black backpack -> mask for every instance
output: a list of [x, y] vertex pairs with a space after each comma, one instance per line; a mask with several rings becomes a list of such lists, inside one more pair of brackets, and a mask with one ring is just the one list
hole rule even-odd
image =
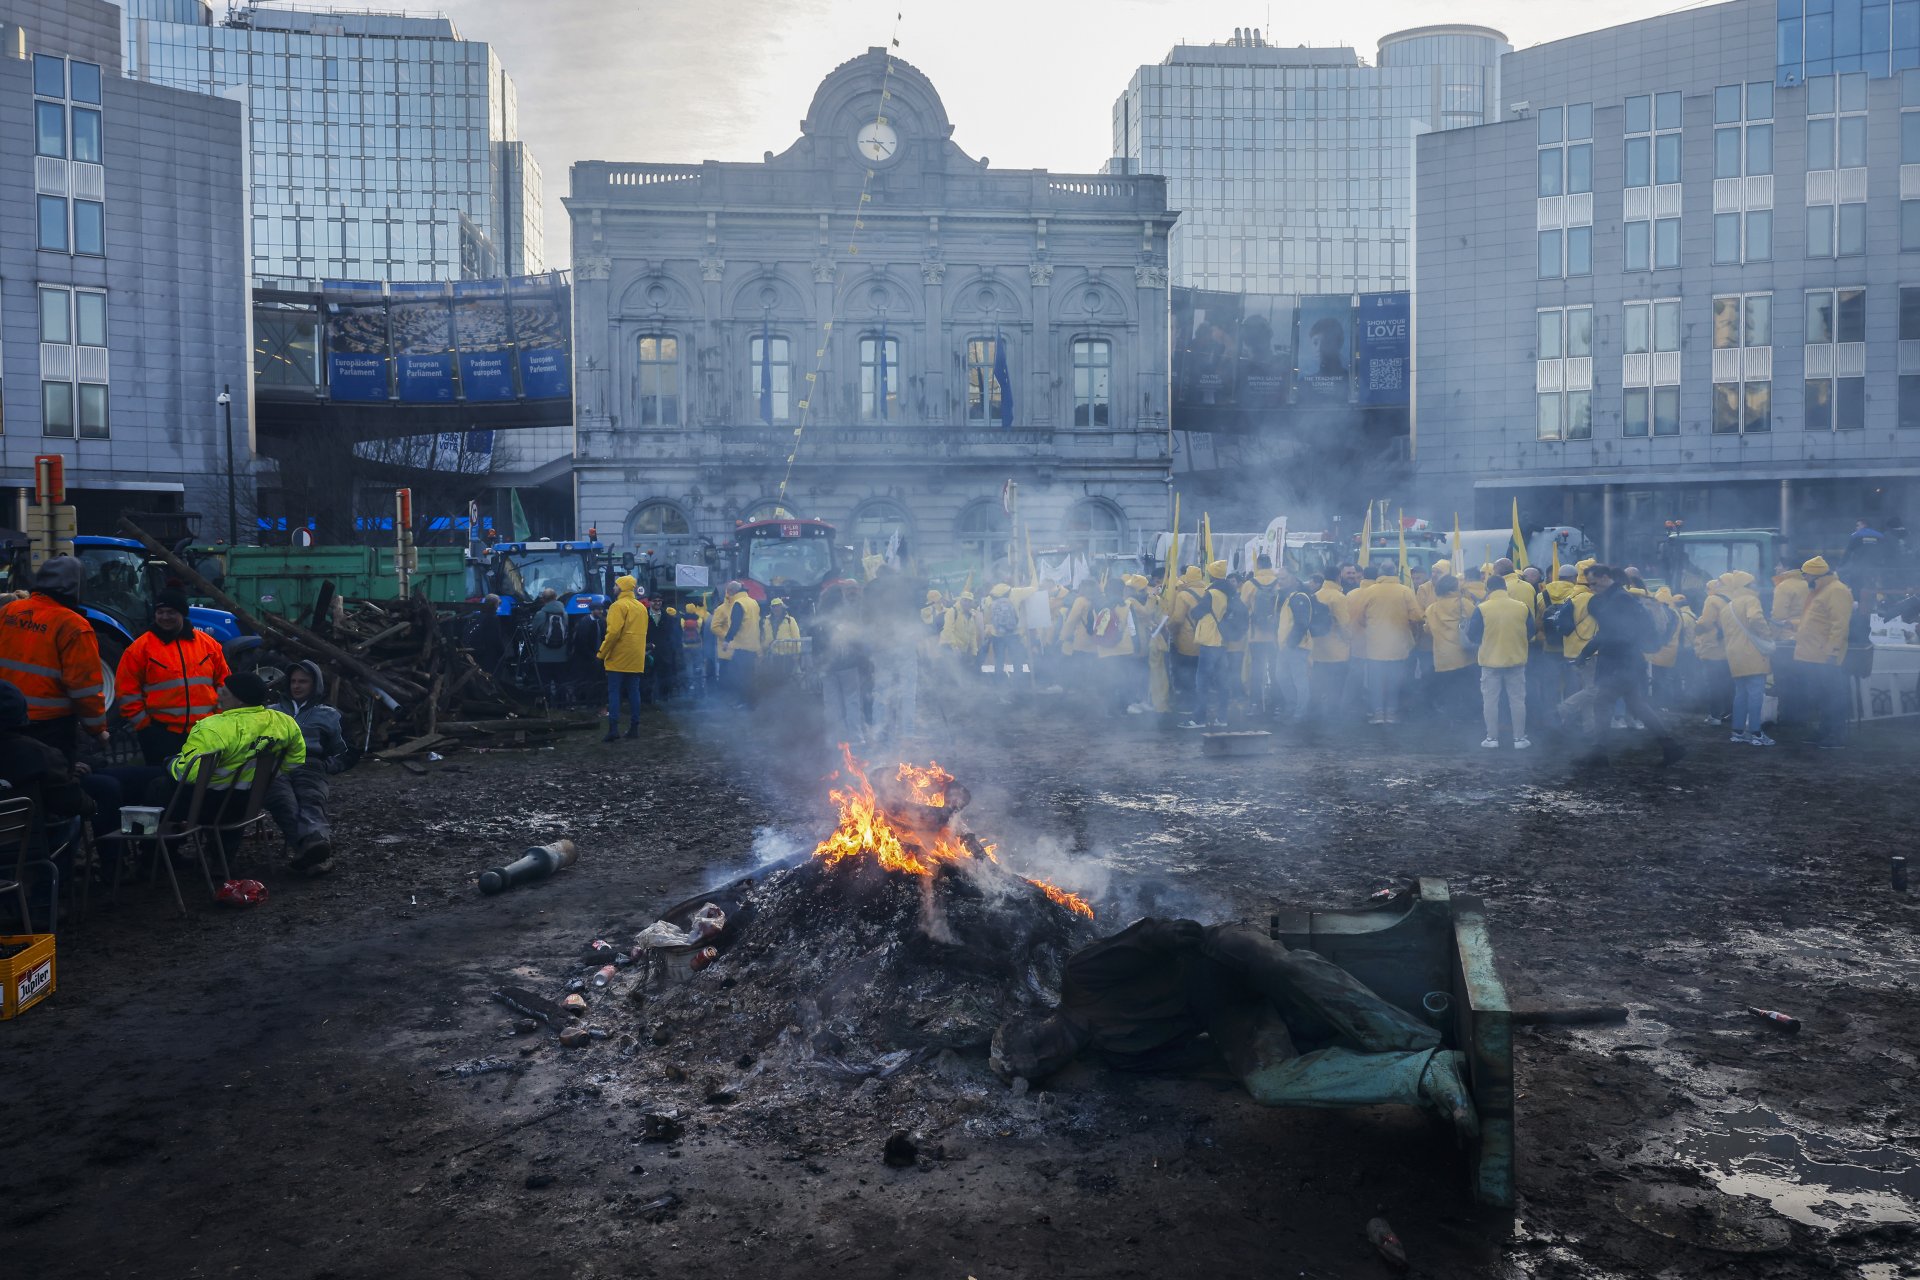
[[1259, 583], [1256, 578], [1252, 616], [1252, 625], [1271, 637], [1275, 633], [1280, 607], [1280, 592], [1277, 581], [1267, 584]]
[[540, 643], [545, 647], [551, 649], [566, 649], [568, 642], [568, 620], [564, 613], [556, 611], [546, 615], [546, 619], [542, 626]]
[[[1315, 598], [1305, 591], [1296, 591], [1286, 598], [1286, 607], [1289, 611], [1290, 623], [1289, 631], [1283, 642], [1285, 647], [1297, 647], [1305, 636], [1315, 634], [1312, 627], [1316, 611], [1324, 609]], [[1317, 634], [1325, 634], [1324, 625], [1322, 631]]]
[[1548, 607], [1543, 616], [1542, 629], [1550, 640], [1563, 641], [1572, 635], [1579, 625], [1575, 599], [1570, 597]]
[[1238, 591], [1229, 583], [1218, 588], [1226, 599], [1226, 609], [1215, 623], [1224, 642], [1237, 643], [1245, 640], [1251, 627], [1252, 615]]

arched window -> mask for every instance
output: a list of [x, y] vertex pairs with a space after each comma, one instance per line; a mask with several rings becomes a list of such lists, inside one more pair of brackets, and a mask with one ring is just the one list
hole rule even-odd
[[907, 511], [898, 504], [888, 500], [876, 500], [865, 503], [857, 509], [851, 522], [851, 541], [858, 554], [885, 554], [893, 535], [898, 532], [903, 549], [912, 538], [911, 520]]
[[753, 418], [767, 425], [792, 421], [792, 365], [790, 340], [784, 336], [757, 333], [749, 340], [751, 412]]
[[764, 521], [779, 518], [793, 519], [792, 509], [777, 501], [767, 500], [750, 505], [742, 515], [742, 522], [749, 523]]
[[680, 387], [677, 338], [670, 334], [646, 334], [637, 339], [634, 401], [637, 423], [641, 426], [672, 426], [680, 423]]
[[984, 335], [970, 338], [966, 346], [966, 398], [965, 421], [969, 426], [1003, 426], [1004, 411], [1007, 406], [1002, 395], [1011, 388], [1002, 386], [1003, 380], [1010, 383], [1012, 377], [1006, 368], [1001, 338], [995, 335]]
[[1104, 501], [1087, 500], [1076, 504], [1068, 513], [1063, 532], [1063, 541], [1075, 552], [1091, 558], [1103, 554], [1118, 554], [1123, 548], [1125, 530], [1124, 519], [1118, 510]]
[[1080, 337], [1072, 342], [1074, 411], [1073, 422], [1076, 427], [1104, 427], [1110, 425], [1112, 346], [1110, 341], [1102, 338]]
[[880, 330], [862, 337], [860, 341], [860, 418], [866, 422], [896, 422], [900, 420], [900, 341]]
[[685, 513], [677, 504], [663, 500], [650, 500], [638, 506], [628, 520], [628, 545], [637, 552], [652, 551], [661, 556], [670, 547], [689, 545], [693, 542], [690, 523]]
[[1011, 525], [1003, 507], [994, 502], [977, 502], [963, 510], [956, 522], [955, 537], [967, 566], [991, 572], [1002, 566], [1007, 559], [1011, 544]]

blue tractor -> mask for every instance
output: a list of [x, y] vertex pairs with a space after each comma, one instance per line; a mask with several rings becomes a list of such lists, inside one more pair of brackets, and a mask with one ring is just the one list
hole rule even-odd
[[[168, 580], [164, 566], [152, 561], [143, 545], [131, 539], [101, 536], [79, 536], [74, 539], [74, 552], [83, 567], [81, 609], [93, 626], [99, 641], [108, 706], [116, 697], [115, 674], [120, 658], [133, 640], [150, 626], [153, 602]], [[260, 645], [259, 637], [244, 635], [234, 615], [225, 611], [195, 606], [189, 611], [192, 624], [219, 640], [236, 670], [243, 666], [241, 659]]]
[[612, 559], [609, 549], [598, 540], [498, 542], [487, 551], [486, 588], [501, 597], [498, 613], [503, 617], [513, 613], [516, 605], [533, 605], [548, 587], [555, 590], [570, 617], [583, 616], [609, 603]]

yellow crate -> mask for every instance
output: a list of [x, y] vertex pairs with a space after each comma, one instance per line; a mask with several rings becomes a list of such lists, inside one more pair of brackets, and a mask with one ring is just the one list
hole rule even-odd
[[56, 989], [55, 936], [48, 935], [0, 935], [0, 946], [25, 945], [25, 950], [0, 959], [0, 979], [4, 979], [4, 990], [0, 992], [0, 1021], [11, 1019], [53, 993]]

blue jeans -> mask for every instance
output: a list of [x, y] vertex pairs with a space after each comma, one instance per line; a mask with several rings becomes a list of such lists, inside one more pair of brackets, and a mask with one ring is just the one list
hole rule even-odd
[[629, 724], [637, 724], [640, 712], [642, 676], [639, 672], [620, 672], [608, 670], [606, 674], [609, 718], [608, 731], [612, 732], [619, 720], [621, 699], [625, 698], [629, 711]]
[[1404, 660], [1366, 660], [1366, 675], [1372, 714], [1382, 719], [1397, 719], [1399, 711], [1401, 688], [1405, 678], [1406, 664]]
[[1759, 734], [1762, 729], [1763, 707], [1767, 675], [1761, 674], [1733, 677], [1732, 720], [1732, 732], [1737, 733]]

